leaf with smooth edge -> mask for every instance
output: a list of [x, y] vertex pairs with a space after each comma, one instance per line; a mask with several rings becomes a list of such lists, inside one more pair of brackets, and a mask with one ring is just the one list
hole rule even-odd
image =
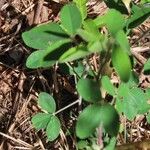
[[103, 126], [109, 135], [110, 134], [112, 136], [116, 136], [119, 130], [119, 116], [117, 112], [114, 108], [114, 107], [108, 104], [100, 106], [102, 105], [99, 104], [94, 104], [85, 108], [81, 113], [78, 118], [76, 128], [76, 133], [79, 138], [83, 139], [88, 137], [92, 134], [93, 134], [97, 127], [99, 127], [100, 125], [104, 125]]
[[105, 21], [107, 22], [105, 22], [108, 29], [112, 35], [116, 35], [117, 32], [123, 29], [125, 24], [125, 20], [122, 14], [118, 11], [114, 9], [110, 9], [105, 16]]
[[109, 104], [104, 104], [103, 106], [102, 104], [100, 111], [101, 111], [100, 114], [100, 118], [101, 122], [105, 129], [107, 133], [111, 135], [113, 138], [113, 136], [117, 136], [119, 129], [119, 117], [118, 113], [114, 107]]
[[125, 51], [120, 48], [122, 47], [116, 46], [113, 48], [112, 55], [112, 62], [113, 66], [119, 75], [122, 81], [127, 82], [129, 80], [131, 73], [131, 64], [130, 59], [128, 55]]
[[98, 41], [89, 42], [87, 47], [89, 51], [93, 53], [98, 52], [100, 52], [104, 50], [104, 46], [103, 48], [104, 44], [105, 43], [101, 43], [104, 41], [96, 40]]
[[117, 139], [116, 141], [116, 137], [112, 137], [110, 140], [108, 145], [106, 145], [105, 150], [115, 150]]
[[141, 4], [149, 4], [150, 2], [150, 0], [141, 0], [140, 3]]
[[148, 123], [150, 124], [150, 113], [148, 113], [146, 117]]
[[34, 69], [42, 67], [47, 68], [45, 67], [50, 67], [56, 63], [57, 60], [58, 62], [59, 57], [71, 46], [70, 41], [70, 39], [64, 39], [66, 40], [61, 40], [51, 44], [46, 50], [38, 50], [30, 54], [28, 58], [27, 57], [26, 66], [29, 68]]
[[83, 29], [79, 29], [77, 30], [77, 34], [83, 39], [88, 42], [93, 42], [97, 40], [100, 40], [102, 38], [102, 34], [100, 34], [99, 29], [96, 25], [94, 21], [90, 19], [88, 19], [83, 22], [83, 26], [84, 30]]
[[115, 93], [115, 88], [111, 82], [108, 76], [103, 76], [101, 80], [102, 85], [102, 89], [103, 87], [110, 95], [115, 96], [116, 92]]
[[144, 65], [144, 73], [146, 74], [150, 74], [150, 57]]
[[65, 29], [71, 36], [75, 35], [77, 30], [81, 27], [82, 22], [82, 18], [79, 10], [75, 4], [68, 4], [66, 5], [65, 5], [62, 9], [60, 13], [60, 17], [62, 25]]
[[77, 90], [81, 97], [83, 97], [84, 100], [90, 102], [94, 102], [92, 103], [100, 101], [101, 99], [100, 87], [99, 83], [91, 79], [84, 79], [82, 78], [78, 81], [77, 86]]
[[95, 37], [96, 39], [95, 35], [94, 35], [87, 31], [82, 29], [78, 29], [77, 32], [77, 34], [84, 40], [88, 42], [93, 41], [94, 41]]
[[79, 138], [83, 139], [88, 137], [92, 134], [93, 134], [96, 129], [100, 124], [100, 114], [101, 116], [100, 111], [101, 105], [97, 104], [93, 105], [91, 105], [85, 108], [80, 114], [77, 121], [76, 128], [76, 134]]
[[60, 123], [59, 119], [55, 116], [51, 117], [51, 119], [47, 126], [46, 130], [46, 134], [49, 141], [52, 141], [56, 139], [59, 135], [61, 126]]
[[59, 61], [60, 63], [72, 61], [82, 58], [90, 54], [90, 53], [85, 46], [81, 45], [80, 45], [76, 47], [73, 47], [68, 50], [64, 53], [63, 54], [59, 59]]
[[128, 14], [126, 7], [122, 4], [121, 0], [104, 0], [104, 1], [107, 6], [108, 7], [112, 9], [114, 9], [122, 13], [123, 14]]
[[82, 18], [83, 21], [87, 16], [87, 9], [86, 4], [88, 0], [73, 0], [73, 2], [75, 2], [80, 11]]
[[128, 42], [127, 35], [123, 32], [125, 31], [121, 30], [119, 31], [118, 31], [115, 37], [115, 39], [118, 44], [119, 45], [121, 45], [119, 46], [129, 54], [131, 54], [130, 49], [129, 40]]
[[101, 16], [102, 15], [98, 16], [93, 20], [97, 27], [99, 27], [99, 28], [105, 25], [106, 24], [106, 20], [105, 15]]
[[77, 146], [78, 150], [82, 150], [86, 148], [88, 144], [88, 141], [86, 140], [80, 140], [77, 144]]
[[149, 102], [150, 98], [150, 88], [147, 88], [145, 92], [146, 96], [146, 97], [148, 100]]
[[96, 36], [95, 37], [94, 39], [100, 39], [100, 34], [99, 29], [96, 25], [94, 21], [92, 19], [88, 19], [84, 21], [83, 24], [83, 28], [88, 32]]
[[41, 92], [39, 95], [38, 100], [38, 104], [41, 108], [49, 113], [54, 113], [56, 110], [56, 104], [54, 98], [52, 96], [45, 92]]
[[37, 130], [44, 129], [45, 129], [47, 125], [50, 120], [51, 116], [50, 114], [43, 113], [39, 113], [33, 116], [31, 121], [33, 125]]
[[132, 14], [128, 19], [126, 22], [126, 26], [129, 28], [134, 28], [136, 27], [146, 20], [150, 15], [150, 9], [149, 5], [148, 7], [144, 5], [139, 6], [132, 4]]
[[23, 33], [22, 36], [23, 40], [27, 46], [28, 46], [35, 49], [45, 49], [53, 42], [54, 42], [64, 39], [68, 38], [68, 35], [66, 33], [58, 24], [54, 23], [49, 23], [47, 24], [41, 25]]

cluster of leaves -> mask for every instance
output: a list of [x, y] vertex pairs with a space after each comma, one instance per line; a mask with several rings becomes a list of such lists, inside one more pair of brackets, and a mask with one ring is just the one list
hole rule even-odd
[[[142, 23], [150, 14], [150, 10], [144, 2], [138, 6], [134, 4], [129, 0], [103, 0], [110, 9], [104, 16], [99, 16], [92, 20], [92, 19], [87, 18], [87, 11], [86, 4], [88, 0], [74, 0], [74, 3], [69, 3], [62, 8], [60, 12], [60, 23], [50, 23], [41, 25], [23, 33], [22, 37], [26, 45], [30, 47], [38, 50], [33, 52], [27, 59], [26, 66], [31, 69], [52, 67], [54, 64], [58, 63], [63, 68], [65, 63], [77, 61], [77, 66], [72, 66], [72, 71], [78, 75], [78, 81], [76, 87], [78, 93], [82, 99], [89, 104], [79, 115], [76, 126], [76, 135], [81, 139], [85, 139], [92, 136], [96, 131], [96, 129], [102, 128], [104, 132], [113, 138], [109, 142], [109, 144], [114, 146], [115, 140], [113, 139], [117, 136], [119, 129], [119, 116], [118, 112], [123, 114], [130, 120], [134, 119], [137, 114], [143, 114], [147, 113], [150, 107], [147, 102], [150, 97], [149, 90], [144, 93], [141, 89], [138, 88], [138, 80], [135, 74], [132, 70], [134, 63], [131, 58], [130, 46], [128, 41], [127, 36], [131, 29]], [[45, 93], [41, 93], [39, 96], [39, 106], [47, 113], [39, 113], [32, 118], [33, 125], [38, 129], [45, 129], [49, 140], [52, 141], [58, 137], [60, 129], [60, 124], [59, 119], [55, 116], [56, 106], [53, 98], [49, 95]], [[86, 78], [84, 75], [84, 66], [80, 65], [83, 59], [85, 59], [93, 53], [97, 53], [104, 57], [100, 57], [100, 67], [97, 72], [91, 69], [87, 71]], [[112, 65], [122, 81], [117, 89], [111, 82], [108, 76], [103, 75], [102, 70], [106, 63], [112, 61]], [[101, 89], [105, 89], [109, 95], [113, 96], [114, 106], [106, 102], [103, 98], [101, 93]], [[150, 60], [148, 60], [144, 67], [144, 72], [149, 73], [150, 69]], [[108, 30], [108, 34], [103, 34], [98, 31], [105, 26]], [[150, 120], [150, 114], [146, 119]]]
[[46, 129], [46, 132], [48, 140], [51, 141], [55, 140], [59, 135], [61, 126], [60, 122], [57, 116], [55, 116], [56, 106], [55, 101], [52, 96], [47, 93], [43, 92], [42, 91], [39, 95], [38, 102], [38, 104], [44, 112], [42, 113], [37, 113], [32, 119], [32, 123], [34, 127], [38, 130], [42, 129]]

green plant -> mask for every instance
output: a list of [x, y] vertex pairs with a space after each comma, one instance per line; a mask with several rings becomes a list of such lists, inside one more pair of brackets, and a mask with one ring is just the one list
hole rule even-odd
[[[135, 27], [145, 20], [150, 14], [150, 9], [144, 5], [135, 5], [129, 1], [122, 0], [105, 1], [106, 5], [111, 8], [105, 15], [99, 16], [94, 19], [87, 18], [87, 11], [86, 4], [87, 0], [74, 0], [74, 3], [69, 3], [63, 7], [60, 13], [60, 23], [50, 23], [41, 25], [23, 33], [22, 37], [26, 45], [30, 47], [38, 50], [31, 53], [27, 60], [26, 65], [27, 67], [32, 69], [52, 67], [54, 64], [58, 63], [62, 69], [67, 68], [70, 74], [74, 74], [77, 81], [76, 88], [80, 98], [72, 104], [65, 108], [67, 108], [77, 103], [84, 103], [86, 100], [87, 107], [83, 109], [78, 118], [76, 125], [76, 135], [81, 139], [92, 138], [97, 137], [96, 139], [109, 135], [106, 144], [104, 145], [106, 149], [113, 149], [115, 145], [117, 135], [119, 131], [119, 113], [123, 113], [130, 120], [134, 119], [137, 114], [146, 114], [150, 108], [147, 102], [149, 97], [150, 97], [148, 92], [143, 92], [138, 86], [138, 79], [132, 69], [134, 65], [131, 60], [132, 56], [130, 50], [130, 45], [128, 41], [127, 36], [131, 29]], [[49, 95], [42, 92], [39, 96], [39, 106], [46, 112], [35, 115], [31, 120], [36, 129], [45, 129], [49, 140], [52, 141], [58, 137], [60, 129], [60, 124], [59, 120], [56, 116], [56, 106], [53, 98]], [[108, 75], [108, 74], [102, 70], [108, 69], [104, 66], [109, 62], [111, 62], [113, 67], [120, 78], [121, 82], [118, 88], [112, 84]], [[88, 58], [94, 53], [99, 54], [99, 67], [96, 72], [88, 61]], [[103, 95], [101, 94], [104, 90], [113, 97], [112, 102], [108, 103]], [[150, 71], [150, 64], [148, 60], [144, 67], [145, 72]], [[98, 31], [105, 27], [108, 29], [108, 33], [103, 34]], [[103, 133], [102, 137], [98, 136], [97, 129], [102, 129]], [[89, 148], [88, 143], [82, 141], [79, 145], [81, 146], [86, 145], [87, 149]], [[117, 18], [115, 23], [113, 18]], [[82, 62], [83, 60], [87, 63], [86, 64]], [[129, 16], [128, 13], [132, 13]], [[73, 62], [71, 64], [67, 62]]]
[[46, 132], [48, 140], [51, 141], [55, 140], [59, 135], [60, 129], [61, 127], [60, 122], [56, 115], [55, 116], [56, 106], [55, 101], [52, 96], [51, 96], [48, 94], [44, 92], [41, 92], [39, 95], [38, 104], [44, 112], [45, 113], [37, 113], [32, 119], [32, 123], [34, 127], [38, 130], [42, 129], [46, 129]]

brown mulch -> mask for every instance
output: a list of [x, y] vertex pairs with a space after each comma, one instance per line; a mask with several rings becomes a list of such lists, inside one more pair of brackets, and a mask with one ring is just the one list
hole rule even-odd
[[[25, 62], [27, 57], [33, 50], [27, 47], [26, 47], [21, 38], [21, 33], [39, 24], [55, 21], [59, 21], [59, 12], [63, 5], [69, 1], [65, 0], [27, 0], [0, 0], [0, 150], [27, 149], [34, 149], [38, 150], [51, 149], [59, 149], [63, 150], [71, 149], [71, 150], [75, 149], [75, 144], [76, 140], [74, 135], [66, 135], [67, 129], [69, 128], [73, 128], [74, 121], [76, 117], [76, 109], [71, 108], [59, 115], [61, 116], [63, 132], [62, 130], [60, 136], [55, 142], [47, 142], [45, 133], [42, 130], [37, 133], [31, 124], [31, 117], [35, 114], [40, 111], [40, 109], [37, 104], [37, 98], [40, 91], [45, 91], [49, 93], [54, 93], [54, 96], [58, 104], [58, 108], [62, 108], [75, 100], [76, 96], [73, 91], [74, 87], [70, 78], [55, 71], [55, 67], [48, 70], [30, 70], [25, 67]], [[144, 89], [148, 87], [150, 88], [150, 76], [144, 75], [142, 69], [143, 65], [150, 56], [150, 21], [148, 19], [140, 26], [132, 31], [132, 35], [129, 39], [132, 46], [132, 53], [137, 60], [137, 65], [135, 69], [140, 77], [140, 87]], [[133, 123], [124, 119], [127, 130], [127, 135], [126, 139], [121, 133], [118, 137], [118, 144], [123, 144], [127, 142], [132, 142], [141, 141], [146, 139], [150, 139], [150, 127], [145, 120], [145, 116], [138, 116]], [[106, 12], [107, 8], [103, 3], [91, 0], [88, 5], [89, 16], [92, 17]], [[59, 95], [55, 88], [57, 85], [59, 92]]]

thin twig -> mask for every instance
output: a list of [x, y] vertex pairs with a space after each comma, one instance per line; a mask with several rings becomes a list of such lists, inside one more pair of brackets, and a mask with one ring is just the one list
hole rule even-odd
[[74, 102], [61, 109], [54, 113], [54, 115], [55, 115], [67, 109], [80, 102], [80, 99], [79, 99]]
[[27, 147], [31, 149], [35, 148], [31, 145], [19, 139], [17, 139], [8, 135], [1, 132], [0, 131], [0, 135], [4, 136], [4, 137], [13, 141]]

